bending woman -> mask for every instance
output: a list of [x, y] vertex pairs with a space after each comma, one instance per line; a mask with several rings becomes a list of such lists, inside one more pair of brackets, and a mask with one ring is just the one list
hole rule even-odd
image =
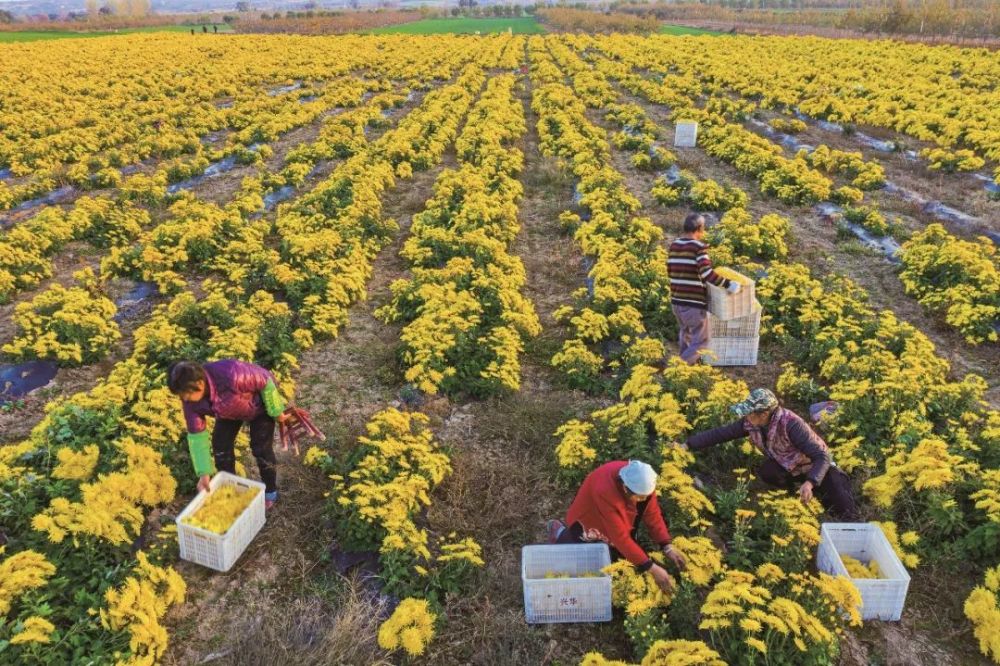
[[[235, 473], [235, 439], [244, 423], [248, 424], [251, 450], [256, 460], [261, 480], [266, 485], [265, 506], [270, 509], [278, 498], [276, 464], [273, 442], [276, 421], [283, 422], [287, 417], [283, 414], [286, 404], [270, 371], [255, 364], [232, 359], [227, 359], [203, 364], [187, 361], [173, 363], [168, 370], [168, 389], [181, 399], [188, 433], [187, 438], [199, 490], [208, 490], [214, 464], [216, 470]], [[206, 416], [216, 418], [211, 437], [206, 429]]]

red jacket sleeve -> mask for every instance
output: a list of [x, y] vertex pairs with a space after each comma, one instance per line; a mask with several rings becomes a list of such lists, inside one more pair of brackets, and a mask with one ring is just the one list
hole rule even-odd
[[658, 496], [655, 492], [650, 498], [642, 517], [643, 522], [647, 529], [652, 540], [658, 545], [662, 547], [671, 541], [671, 537], [669, 531], [662, 514], [658, 500]]
[[605, 498], [598, 498], [595, 503], [595, 507], [602, 518], [605, 530], [605, 534], [611, 545], [625, 558], [634, 565], [641, 568], [645, 566], [651, 560], [645, 551], [631, 536], [631, 527], [620, 508]]

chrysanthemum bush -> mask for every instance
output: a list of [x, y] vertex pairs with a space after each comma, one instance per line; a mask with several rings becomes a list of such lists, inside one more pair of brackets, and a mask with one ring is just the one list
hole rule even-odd
[[420, 412], [404, 412], [391, 408], [374, 415], [366, 427], [368, 434], [358, 439], [358, 445], [343, 462], [317, 456], [311, 461], [329, 473], [332, 481], [330, 508], [337, 521], [339, 539], [343, 548], [355, 550], [377, 550], [383, 568], [382, 575], [387, 591], [395, 595], [419, 597], [440, 605], [446, 592], [456, 591], [475, 569], [482, 566], [481, 548], [474, 540], [453, 534], [435, 534], [418, 524], [421, 512], [431, 503], [431, 493], [451, 471], [449, 455], [438, 446], [429, 427], [429, 418]]
[[67, 366], [76, 366], [96, 362], [106, 357], [121, 339], [121, 333], [114, 317], [117, 311], [115, 304], [105, 295], [101, 284], [91, 269], [85, 269], [74, 274], [75, 285], [68, 288], [57, 283], [42, 292], [29, 302], [19, 303], [14, 311], [14, 322], [18, 331], [13, 340], [2, 347], [3, 353], [18, 359], [48, 359]]
[[982, 654], [992, 658], [996, 663], [1000, 663], [1000, 565], [986, 571], [982, 585], [975, 588], [969, 596], [964, 605], [965, 614], [972, 624]]
[[828, 146], [821, 144], [810, 152], [803, 150], [799, 152], [799, 156], [803, 157], [809, 164], [828, 173], [838, 173], [852, 179], [850, 185], [861, 190], [870, 190], [877, 189], [885, 184], [885, 177], [884, 170], [881, 165], [873, 161], [865, 161], [860, 151], [851, 152], [832, 149]]
[[915, 296], [928, 310], [943, 317], [946, 323], [960, 331], [970, 344], [995, 344], [1000, 338], [1000, 261], [994, 243], [986, 238], [968, 241], [957, 238], [947, 232], [941, 224], [931, 224], [922, 232], [915, 235], [903, 245], [900, 257], [903, 269], [899, 276], [908, 294]]
[[405, 599], [379, 628], [378, 643], [385, 650], [403, 650], [411, 656], [421, 656], [433, 637], [446, 596], [460, 591], [477, 569], [483, 566], [482, 548], [474, 539], [453, 533], [437, 534], [423, 524], [422, 513], [432, 503], [431, 494], [451, 471], [450, 457], [437, 443], [429, 427], [429, 418], [420, 412], [404, 412], [391, 408], [375, 414], [366, 426], [367, 435], [359, 438], [356, 446], [345, 459], [337, 459], [315, 448], [307, 456], [307, 461], [328, 473], [332, 483], [329, 508], [336, 521], [339, 544], [346, 550], [377, 550], [382, 570], [380, 576], [387, 593]]
[[410, 657], [417, 657], [423, 654], [434, 636], [437, 615], [431, 611], [427, 599], [406, 598], [397, 607], [387, 621], [380, 626], [378, 633], [379, 646], [389, 651], [404, 650]]

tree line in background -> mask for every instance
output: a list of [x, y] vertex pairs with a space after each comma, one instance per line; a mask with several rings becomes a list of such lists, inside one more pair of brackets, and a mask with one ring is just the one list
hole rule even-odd
[[308, 10], [240, 15], [233, 25], [236, 32], [251, 33], [328, 34], [337, 34], [370, 30], [376, 28], [416, 21], [422, 18], [426, 12], [410, 10], [389, 10], [380, 9], [369, 11], [336, 11]]
[[958, 37], [963, 38], [1000, 38], [1000, 1], [995, 0], [702, 0], [697, 3], [611, 3], [608, 7], [620, 12], [643, 17], [651, 16], [661, 21], [710, 21], [714, 23], [729, 23], [736, 26], [784, 26], [815, 27], [856, 31], [867, 34]]
[[658, 31], [661, 21], [653, 14], [638, 15], [612, 11], [601, 11], [563, 6], [557, 7], [541, 7], [536, 10], [536, 16], [548, 26], [558, 31], [576, 31], [598, 33], [626, 32], [637, 33], [650, 33]]

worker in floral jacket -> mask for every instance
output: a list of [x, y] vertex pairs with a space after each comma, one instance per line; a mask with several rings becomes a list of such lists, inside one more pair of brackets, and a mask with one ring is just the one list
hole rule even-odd
[[[271, 372], [255, 364], [232, 359], [201, 364], [185, 361], [172, 364], [168, 371], [168, 389], [181, 399], [188, 433], [188, 445], [195, 473], [199, 478], [198, 489], [207, 491], [213, 470], [213, 456], [215, 470], [235, 473], [235, 439], [244, 422], [249, 425], [250, 446], [257, 463], [261, 479], [266, 486], [265, 507], [270, 508], [278, 498], [275, 454], [273, 448], [275, 424], [288, 418], [284, 413], [286, 405]], [[206, 429], [206, 416], [216, 418], [211, 437]]]
[[661, 512], [655, 490], [657, 475], [651, 466], [644, 462], [633, 460], [609, 462], [597, 468], [586, 477], [568, 511], [565, 524], [555, 519], [548, 522], [548, 536], [550, 543], [569, 544], [601, 541], [609, 544], [614, 559], [626, 558], [641, 572], [649, 572], [662, 591], [667, 592], [672, 588], [671, 578], [665, 569], [653, 561], [635, 539], [641, 521], [645, 525], [650, 536], [666, 556], [681, 569], [686, 565], [683, 555], [670, 545], [671, 537]]
[[859, 518], [848, 475], [834, 464], [827, 444], [801, 417], [781, 406], [773, 392], [764, 388], [755, 388], [746, 399], [734, 405], [731, 410], [740, 418], [732, 423], [693, 435], [684, 443], [687, 449], [697, 451], [725, 442], [748, 436], [755, 447], [766, 456], [757, 471], [757, 478], [770, 485], [789, 489], [798, 483], [798, 493], [803, 503], [808, 503], [815, 494], [827, 512], [840, 519], [851, 521]]

